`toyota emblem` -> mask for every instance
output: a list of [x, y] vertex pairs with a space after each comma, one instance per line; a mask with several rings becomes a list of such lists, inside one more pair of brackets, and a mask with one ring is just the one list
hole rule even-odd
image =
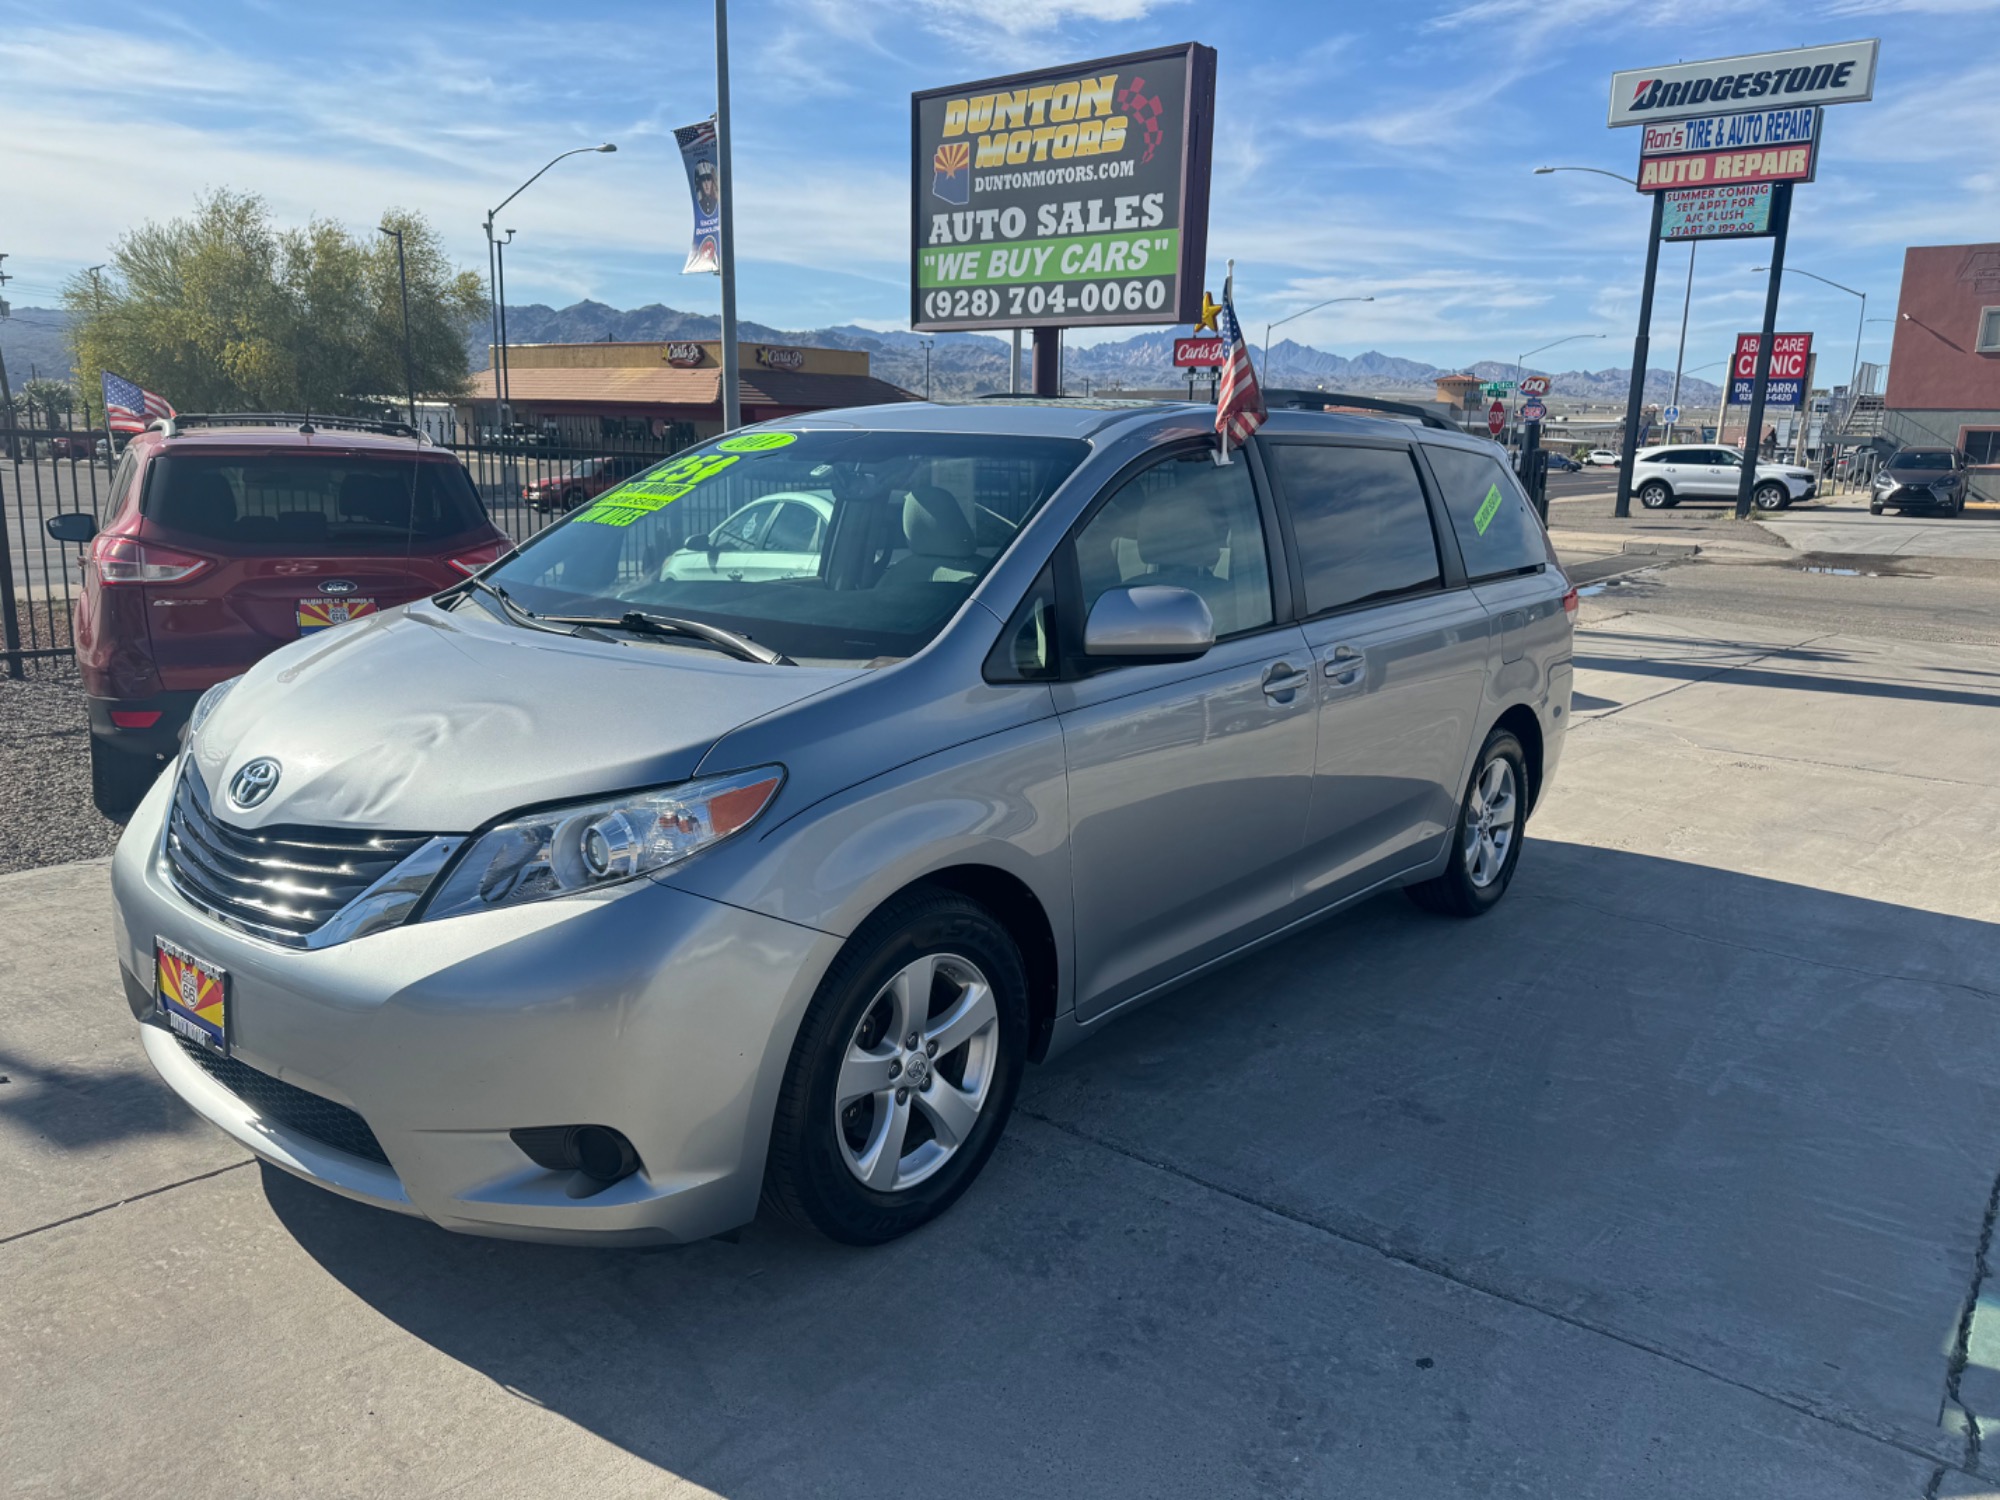
[[267, 757], [261, 757], [246, 763], [236, 772], [229, 785], [230, 798], [234, 805], [245, 810], [256, 807], [266, 801], [278, 782], [281, 768], [277, 760]]
[[318, 588], [321, 593], [329, 595], [351, 595], [357, 591], [358, 586], [355, 582], [345, 579], [326, 579], [319, 583]]

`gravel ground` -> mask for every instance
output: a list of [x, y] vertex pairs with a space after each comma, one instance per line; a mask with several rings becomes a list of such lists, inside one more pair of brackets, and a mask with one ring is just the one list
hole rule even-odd
[[0, 873], [109, 855], [119, 835], [119, 826], [103, 818], [91, 804], [86, 710], [81, 684], [74, 674], [45, 673], [16, 682], [0, 674], [0, 825], [12, 829], [12, 836], [0, 849]]

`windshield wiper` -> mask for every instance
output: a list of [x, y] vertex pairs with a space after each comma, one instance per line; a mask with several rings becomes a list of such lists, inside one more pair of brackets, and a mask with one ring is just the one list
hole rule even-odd
[[476, 575], [471, 575], [455, 588], [479, 591], [492, 597], [499, 605], [507, 618], [528, 628], [569, 636], [575, 634], [574, 630], [564, 629], [516, 603], [504, 589]]
[[704, 622], [637, 611], [629, 611], [617, 618], [569, 616], [537, 616], [546, 623], [598, 629], [623, 629], [637, 634], [686, 636], [707, 642], [741, 659], [772, 665], [797, 666], [794, 660], [741, 634]]

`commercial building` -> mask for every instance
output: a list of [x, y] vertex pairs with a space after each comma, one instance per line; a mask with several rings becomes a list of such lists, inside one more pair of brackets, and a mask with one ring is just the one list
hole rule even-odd
[[1978, 499], [2000, 503], [2000, 244], [1978, 244], [1907, 249], [1882, 415], [1883, 433], [1899, 445], [1952, 446], [1963, 451], [1972, 467], [1972, 487]]
[[[601, 438], [668, 439], [678, 446], [715, 435], [722, 430], [720, 341], [509, 345], [506, 384], [511, 422], [546, 432], [555, 438], [586, 443]], [[915, 395], [871, 375], [866, 351], [739, 343], [739, 392], [743, 422], [751, 423], [842, 407], [917, 400]], [[473, 375], [469, 394], [458, 402], [460, 422], [470, 429], [494, 425], [495, 378], [491, 368]]]

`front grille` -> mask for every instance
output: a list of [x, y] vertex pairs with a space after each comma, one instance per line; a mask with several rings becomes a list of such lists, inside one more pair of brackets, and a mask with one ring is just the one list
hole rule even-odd
[[176, 1034], [181, 1049], [214, 1080], [256, 1111], [260, 1117], [274, 1121], [335, 1150], [384, 1165], [389, 1161], [366, 1121], [355, 1111], [261, 1072], [236, 1059], [223, 1057]]
[[295, 947], [426, 842], [428, 836], [284, 825], [250, 831], [231, 827], [216, 817], [199, 773], [189, 765], [178, 781], [165, 839], [166, 863], [177, 888], [194, 903], [263, 937]]

